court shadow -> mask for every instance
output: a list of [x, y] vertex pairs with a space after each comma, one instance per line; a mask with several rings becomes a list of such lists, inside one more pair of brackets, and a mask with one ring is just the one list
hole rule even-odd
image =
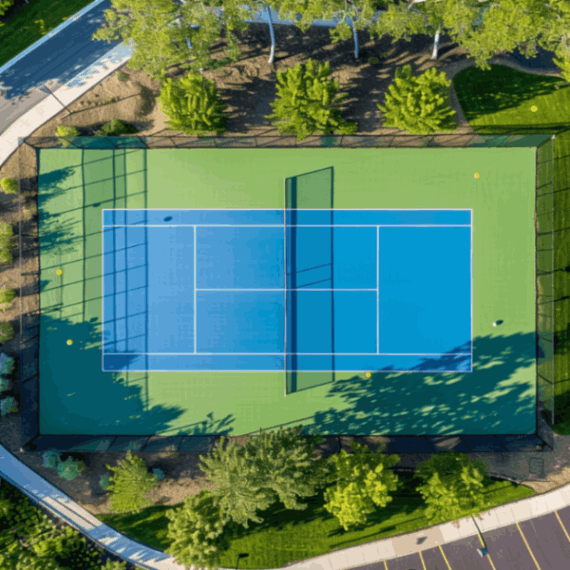
[[535, 392], [536, 374], [532, 372], [532, 379], [522, 371], [536, 365], [536, 335], [532, 333], [521, 333], [508, 336], [493, 336], [477, 337], [474, 341], [474, 361], [473, 372], [417, 373], [375, 372], [369, 380], [359, 375], [337, 373], [335, 383], [331, 385], [324, 397], [335, 401], [335, 405], [315, 413], [313, 425], [307, 425], [307, 433], [358, 435], [448, 435], [466, 433], [489, 434], [505, 433], [507, 427], [512, 434], [534, 433], [535, 423]]

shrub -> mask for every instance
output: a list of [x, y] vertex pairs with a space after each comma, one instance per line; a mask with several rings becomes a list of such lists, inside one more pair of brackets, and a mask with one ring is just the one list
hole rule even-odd
[[111, 136], [120, 136], [126, 134], [132, 134], [137, 132], [137, 128], [132, 125], [121, 121], [117, 119], [115, 119], [108, 123], [102, 126], [100, 130], [95, 132], [94, 136], [100, 137]]
[[119, 81], [125, 81], [129, 79], [129, 75], [121, 71], [120, 71], [117, 73], [117, 77]]
[[10, 374], [13, 370], [14, 364], [14, 358], [8, 356], [4, 353], [0, 353], [0, 374], [4, 374], [6, 375]]
[[6, 194], [18, 194], [18, 183], [16, 179], [10, 178], [4, 178], [0, 181], [0, 185]]
[[82, 461], [75, 461], [70, 457], [64, 461], [60, 461], [57, 467], [57, 471], [59, 476], [66, 479], [70, 481], [75, 479], [79, 474], [83, 472], [86, 466]]
[[49, 468], [55, 468], [60, 460], [60, 455], [57, 451], [49, 450], [43, 454], [43, 466]]
[[9, 385], [9, 380], [1, 376], [0, 377], [0, 392], [6, 391], [8, 389]]
[[14, 338], [14, 332], [12, 324], [8, 322], [9, 323], [0, 323], [0, 343], [7, 342]]
[[67, 148], [71, 143], [71, 139], [80, 135], [80, 131], [74, 126], [70, 126], [60, 125], [57, 129], [55, 136], [61, 139], [60, 142], [62, 148]]
[[13, 230], [11, 225], [2, 223], [0, 226], [0, 263], [12, 263], [13, 259], [11, 251], [12, 244], [11, 243], [11, 239], [13, 235]]
[[183, 132], [190, 135], [205, 136], [212, 134], [220, 135], [224, 133], [228, 119], [225, 110], [227, 106], [218, 96], [217, 88], [214, 82], [195, 72], [191, 72], [178, 80], [167, 79], [161, 89], [159, 100], [162, 110], [169, 120], [165, 123], [170, 129]]
[[379, 62], [379, 58], [374, 56], [368, 59], [368, 63], [371, 65], [378, 64]]
[[320, 64], [317, 70], [313, 61], [309, 58], [305, 69], [300, 63], [284, 72], [277, 70], [278, 90], [277, 100], [272, 103], [273, 113], [265, 118], [276, 119], [273, 124], [281, 134], [296, 134], [298, 142], [305, 139], [316, 132], [327, 135], [335, 131], [347, 135], [354, 134], [358, 128], [357, 122], [343, 122], [338, 106], [348, 95], [344, 93], [335, 98], [339, 90], [338, 80], [326, 80], [330, 73], [330, 63]]
[[156, 476], [158, 480], [161, 480], [165, 478], [165, 475], [163, 471], [159, 468], [154, 468], [152, 471]]
[[456, 129], [454, 118], [455, 110], [451, 109], [449, 101], [449, 88], [451, 84], [443, 72], [438, 72], [435, 68], [431, 68], [417, 78], [413, 76], [411, 64], [396, 69], [394, 82], [389, 86], [389, 91], [386, 95], [385, 106], [376, 105], [383, 114], [383, 126], [401, 129], [413, 134], [429, 134], [441, 131], [451, 131]]
[[108, 490], [110, 483], [110, 477], [109, 475], [105, 475], [101, 477], [99, 483], [102, 489], [103, 489], [106, 491]]
[[15, 292], [10, 289], [0, 289], [0, 311], [5, 311], [10, 305], [15, 297]]
[[102, 569], [100, 570], [126, 570], [126, 565], [127, 563], [123, 561], [115, 561], [107, 560], [106, 564], [100, 568]]
[[14, 411], [15, 407], [17, 411], [17, 408], [15, 405], [15, 399], [12, 397], [7, 397], [0, 401], [0, 413], [2, 417]]

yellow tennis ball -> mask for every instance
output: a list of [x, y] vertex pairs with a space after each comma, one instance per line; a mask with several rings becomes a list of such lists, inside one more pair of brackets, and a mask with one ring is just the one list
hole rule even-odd
[[474, 177], [475, 179], [479, 179], [480, 177], [480, 173], [476, 172], [474, 175]]
[[57, 269], [56, 272], [57, 275], [60, 276], [61, 276], [63, 272], [62, 269]]
[[370, 372], [366, 372], [365, 375], [366, 378], [371, 378], [372, 374]]
[[531, 108], [532, 113], [533, 112], [535, 112], [539, 109], [537, 107], [533, 105]]
[[67, 340], [67, 345], [71, 345], [73, 344], [73, 340], [72, 339], [68, 339], [70, 340]]

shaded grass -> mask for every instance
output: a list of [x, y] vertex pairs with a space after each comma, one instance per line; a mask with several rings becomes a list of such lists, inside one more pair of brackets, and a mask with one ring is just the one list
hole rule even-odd
[[[519, 72], [506, 66], [492, 65], [490, 71], [483, 71], [473, 67], [458, 73], [453, 80], [458, 99], [469, 123], [479, 134], [520, 133], [552, 133], [556, 135], [555, 146], [554, 176], [555, 180], [554, 205], [555, 212], [554, 221], [554, 283], [555, 293], [554, 302], [555, 328], [554, 343], [554, 386], [555, 432], [566, 435], [570, 433], [570, 274], [561, 269], [570, 265], [570, 90], [565, 80], [555, 77], [548, 77]], [[537, 108], [535, 112], [531, 110], [533, 106]]]
[[[28, 5], [23, 5], [24, 1], [20, 0], [5, 15], [2, 19], [4, 25], [0, 27], [0, 44], [2, 48], [0, 52], [0, 65], [3, 65], [30, 46], [70, 17], [92, 2], [92, 0], [60, 0], [56, 3], [51, 0], [35, 0]], [[36, 23], [36, 21], [43, 21], [43, 23]]]
[[[242, 569], [276, 568], [290, 562], [327, 553], [336, 550], [420, 529], [430, 525], [424, 515], [423, 497], [414, 489], [422, 482], [411, 474], [397, 474], [403, 484], [391, 503], [369, 516], [367, 524], [360, 528], [346, 531], [339, 525], [337, 519], [324, 509], [324, 492], [307, 499], [308, 508], [303, 511], [286, 510], [280, 502], [260, 514], [265, 522], [258, 524], [251, 523], [249, 529], [230, 524], [225, 530], [231, 535], [231, 547], [222, 555], [220, 566], [225, 567], [234, 567], [238, 553], [248, 553], [249, 557], [239, 562]], [[99, 519], [120, 531], [146, 544], [162, 550], [168, 549], [167, 527], [169, 521], [166, 515], [167, 510], [179, 508], [183, 503], [172, 507], [156, 506], [146, 508], [138, 513], [126, 515], [111, 514], [107, 515], [97, 515]], [[487, 478], [485, 482], [485, 493], [493, 507], [536, 494], [532, 489], [509, 482]]]

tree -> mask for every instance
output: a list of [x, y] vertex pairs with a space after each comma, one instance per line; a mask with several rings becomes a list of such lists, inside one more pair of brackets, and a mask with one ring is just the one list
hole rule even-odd
[[443, 72], [437, 72], [436, 68], [431, 68], [417, 78], [413, 76], [411, 65], [397, 68], [394, 81], [389, 87], [389, 91], [386, 95], [384, 106], [376, 105], [383, 113], [383, 126], [399, 128], [414, 134], [428, 134], [440, 131], [451, 131], [457, 128], [453, 118], [456, 112], [451, 107], [449, 101], [449, 88], [451, 84]]
[[303, 432], [303, 426], [298, 426], [271, 432], [261, 429], [259, 435], [249, 439], [246, 444], [244, 456], [254, 471], [260, 478], [260, 485], [266, 490], [272, 493], [275, 502], [278, 498], [287, 509], [296, 510], [303, 510], [307, 508], [306, 504], [298, 502], [298, 498], [314, 496], [318, 490], [326, 485], [326, 478], [330, 470], [326, 468], [326, 463], [312, 460], [312, 455], [315, 444], [325, 440], [319, 436], [304, 437]]
[[220, 510], [222, 521], [225, 525], [230, 519], [248, 529], [249, 520], [258, 523], [264, 522], [257, 514], [258, 509], [263, 511], [273, 504], [274, 500], [273, 494], [268, 490], [262, 487], [266, 476], [262, 473], [258, 473], [245, 456], [245, 449], [236, 446], [235, 441], [230, 441], [228, 445], [224, 447], [225, 437], [221, 436], [220, 445], [209, 456], [201, 458], [200, 469], [207, 474], [207, 480], [216, 483], [217, 487], [211, 491], [216, 505]]
[[147, 493], [157, 485], [157, 479], [156, 475], [149, 473], [143, 459], [137, 456], [133, 456], [131, 450], [127, 450], [126, 459], [119, 463], [117, 467], [105, 466], [116, 474], [111, 477], [108, 489], [110, 492], [111, 511], [116, 512], [136, 512], [148, 505], [152, 502], [142, 496]]
[[[144, 69], [152, 79], [164, 81], [169, 66], [179, 65], [182, 70], [192, 68], [203, 68], [212, 62], [210, 54], [212, 45], [221, 34], [221, 27], [225, 24], [228, 34], [228, 55], [231, 61], [237, 61], [239, 57], [239, 47], [236, 37], [230, 33], [235, 29], [246, 30], [249, 25], [243, 21], [247, 16], [247, 10], [239, 7], [238, 0], [213, 0], [210, 4], [213, 8], [223, 2], [225, 8], [220, 19], [205, 7], [203, 2], [185, 2], [173, 0], [112, 0], [112, 10], [105, 10], [105, 24], [94, 34], [93, 39], [111, 42], [121, 40], [133, 47], [133, 56], [127, 65], [132, 69], [137, 70]], [[200, 24], [197, 30], [192, 28], [193, 24]]]
[[348, 95], [344, 93], [335, 98], [339, 90], [339, 80], [326, 80], [330, 73], [330, 63], [320, 64], [317, 70], [313, 61], [309, 58], [305, 68], [302, 64], [297, 64], [294, 68], [290, 68], [285, 72], [277, 70], [277, 99], [272, 103], [273, 113], [265, 118], [276, 119], [273, 123], [281, 134], [297, 134], [297, 140], [301, 141], [316, 132], [329, 135], [333, 130], [346, 135], [353, 134], [358, 130], [357, 122], [346, 122], [342, 120], [338, 106]]
[[193, 135], [204, 136], [213, 133], [219, 135], [224, 133], [228, 118], [224, 113], [227, 106], [218, 96], [215, 83], [194, 72], [187, 75], [176, 81], [168, 78], [163, 85], [159, 100], [163, 111], [169, 119], [166, 123], [171, 129]]
[[417, 488], [425, 500], [427, 507], [425, 513], [431, 525], [465, 516], [478, 514], [489, 504], [482, 492], [484, 487], [483, 483], [487, 470], [487, 466], [483, 460], [477, 460], [472, 463], [466, 454], [455, 452], [436, 454], [430, 460], [420, 463], [415, 472], [415, 476], [423, 480], [424, 484]]
[[80, 135], [80, 131], [74, 126], [70, 126], [60, 125], [57, 129], [55, 135], [56, 137], [60, 138], [60, 143], [62, 148], [66, 148], [69, 147], [72, 141], [73, 137], [76, 137]]
[[6, 194], [18, 194], [18, 183], [16, 179], [10, 178], [2, 178], [0, 181], [0, 186]]
[[376, 506], [385, 507], [392, 499], [390, 492], [396, 491], [398, 487], [398, 477], [388, 469], [399, 462], [399, 457], [395, 455], [382, 455], [380, 448], [375, 454], [366, 446], [352, 442], [353, 454], [349, 454], [344, 450], [330, 458], [336, 468], [331, 480], [336, 480], [336, 484], [325, 491], [325, 509], [338, 518], [340, 524], [346, 530], [366, 522], [366, 516], [374, 511]]
[[[0, 0], [0, 16], [3, 16], [14, 3], [14, 0]], [[0, 25], [4, 25], [2, 24], [0, 24]]]
[[229, 538], [223, 533], [225, 524], [223, 515], [211, 492], [203, 490], [199, 495], [186, 497], [181, 508], [166, 512], [170, 522], [168, 526], [168, 538], [170, 542], [170, 546], [166, 552], [174, 557], [177, 562], [187, 567], [193, 566], [197, 568], [215, 568], [219, 562], [221, 554], [229, 548]]

